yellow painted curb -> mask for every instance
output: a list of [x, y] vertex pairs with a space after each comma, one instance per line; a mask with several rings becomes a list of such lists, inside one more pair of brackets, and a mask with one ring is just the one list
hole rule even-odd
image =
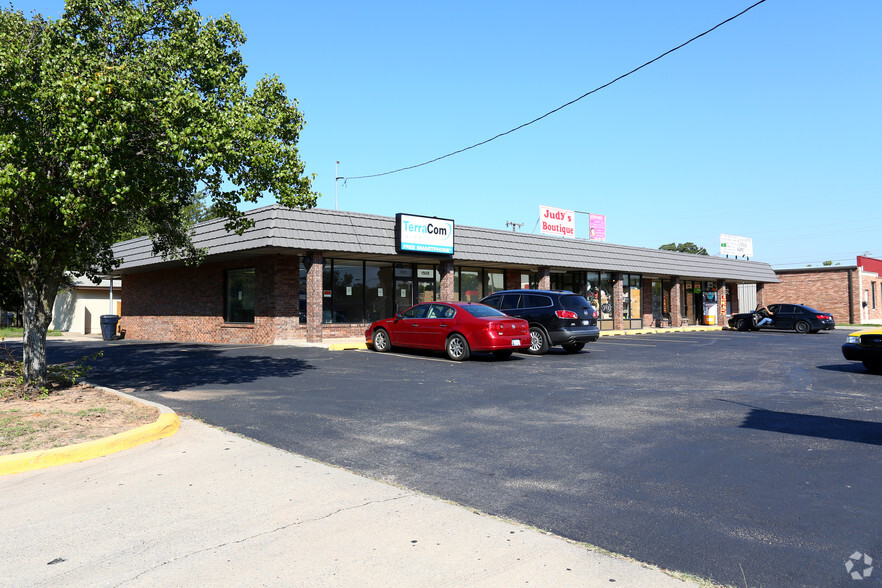
[[168, 437], [176, 433], [180, 426], [180, 420], [177, 414], [170, 412], [165, 412], [153, 423], [105, 438], [63, 447], [4, 456], [0, 456], [0, 475], [12, 474], [64, 464], [78, 462], [119, 452], [151, 441]]
[[335, 343], [330, 345], [328, 349], [333, 351], [334, 350], [340, 351], [341, 350], [367, 349], [367, 344], [363, 342], [361, 343]]
[[720, 326], [700, 325], [701, 326], [679, 327], [651, 328], [624, 330], [616, 330], [600, 331], [600, 337], [609, 336], [631, 335], [652, 334], [659, 334], [683, 332], [696, 332], [721, 331], [726, 328]]

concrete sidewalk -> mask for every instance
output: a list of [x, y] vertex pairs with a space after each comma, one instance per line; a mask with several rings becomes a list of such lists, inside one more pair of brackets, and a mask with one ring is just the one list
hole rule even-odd
[[178, 434], [109, 456], [0, 478], [4, 531], [0, 549], [0, 586], [302, 585], [503, 586], [518, 584], [545, 586], [686, 586], [686, 583], [641, 564], [598, 553], [559, 538], [398, 487], [365, 478], [184, 418]]

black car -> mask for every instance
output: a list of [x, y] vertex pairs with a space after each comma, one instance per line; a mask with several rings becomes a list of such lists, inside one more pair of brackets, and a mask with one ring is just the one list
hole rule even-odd
[[758, 312], [734, 314], [728, 321], [728, 326], [742, 331], [763, 329], [794, 330], [799, 333], [815, 333], [821, 330], [831, 330], [835, 328], [835, 322], [831, 314], [823, 312], [801, 304], [773, 304], [768, 306], [768, 310], [773, 314], [773, 323], [759, 326], [760, 318]]
[[597, 323], [597, 312], [583, 296], [565, 290], [505, 290], [496, 292], [483, 298], [480, 302], [498, 309], [507, 315], [528, 320], [530, 327], [531, 345], [527, 352], [533, 354], [545, 354], [551, 346], [561, 345], [566, 352], [575, 353], [581, 350], [586, 343], [596, 341], [599, 337], [599, 329]]

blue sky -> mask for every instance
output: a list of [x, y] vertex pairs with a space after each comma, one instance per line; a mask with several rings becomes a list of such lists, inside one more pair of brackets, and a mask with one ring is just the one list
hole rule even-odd
[[[346, 210], [391, 216], [398, 212], [451, 218], [461, 225], [506, 229], [507, 220], [524, 224], [520, 231], [533, 232], [540, 204], [606, 215], [608, 242], [655, 248], [664, 243], [692, 241], [717, 254], [720, 232], [753, 238], [754, 258], [780, 268], [819, 265], [825, 260], [854, 265], [856, 254], [882, 255], [882, 1], [767, 0], [744, 15], [644, 69], [532, 125], [480, 147], [413, 170], [369, 179], [350, 179], [418, 164], [485, 140], [531, 120], [610, 81], [749, 7], [753, 0], [576, 2], [368, 2], [195, 0], [194, 7], [207, 17], [230, 13], [249, 36], [242, 50], [252, 81], [265, 74], [278, 74], [306, 117], [300, 153], [320, 192], [319, 207], [335, 209]], [[56, 0], [13, 1], [15, 8], [57, 18], [64, 4]], [[587, 238], [588, 216], [577, 215], [576, 236]], [[335, 162], [339, 160], [338, 174], [348, 179], [335, 183]]]

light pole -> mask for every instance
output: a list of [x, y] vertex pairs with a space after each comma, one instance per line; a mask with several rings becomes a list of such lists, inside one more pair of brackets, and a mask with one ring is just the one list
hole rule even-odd
[[338, 206], [337, 189], [338, 182], [341, 178], [338, 174], [338, 167], [340, 163], [340, 161], [336, 161], [335, 168], [335, 210], [338, 210]]

